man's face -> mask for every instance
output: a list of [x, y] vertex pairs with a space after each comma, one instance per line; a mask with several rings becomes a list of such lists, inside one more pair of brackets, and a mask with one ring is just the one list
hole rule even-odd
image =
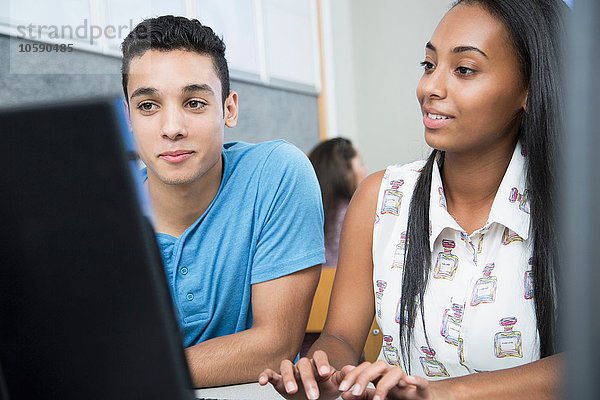
[[232, 91], [224, 102], [221, 99], [221, 83], [215, 71], [210, 57], [186, 50], [160, 51], [151, 50], [131, 60], [127, 87], [130, 118], [140, 157], [147, 167], [149, 182], [158, 181], [168, 185], [189, 185], [199, 181], [209, 172], [219, 169], [224, 135], [224, 126], [233, 127], [237, 121], [237, 94]]

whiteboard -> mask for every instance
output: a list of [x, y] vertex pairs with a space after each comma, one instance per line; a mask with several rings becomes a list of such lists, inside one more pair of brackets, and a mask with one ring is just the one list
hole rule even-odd
[[[46, 42], [63, 42], [69, 38], [49, 36], [48, 29], [40, 30], [42, 26], [67, 27], [67, 31], [87, 25], [86, 29], [80, 29], [88, 35], [67, 40], [75, 43], [75, 49], [96, 52], [113, 56], [120, 56], [120, 45], [128, 33], [143, 19], [168, 14], [197, 18], [204, 24], [210, 26], [226, 43], [226, 55], [232, 76], [272, 86], [281, 86], [317, 92], [319, 87], [320, 69], [316, 0], [173, 0], [169, 1], [149, 0], [57, 0], [53, 1], [25, 0], [4, 2], [0, 10], [0, 33], [25, 39]], [[112, 26], [111, 35], [104, 34], [97, 38], [90, 38], [90, 24], [103, 29]], [[17, 34], [31, 24], [35, 27], [29, 37]]]
[[259, 40], [257, 32], [257, 23], [254, 0], [195, 0], [195, 16], [202, 24], [210, 26], [218, 35], [222, 37], [226, 45], [226, 56], [230, 69], [251, 73], [260, 76]]

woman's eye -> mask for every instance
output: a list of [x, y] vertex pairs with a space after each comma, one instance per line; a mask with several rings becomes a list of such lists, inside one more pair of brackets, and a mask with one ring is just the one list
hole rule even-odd
[[424, 61], [419, 64], [424, 68], [425, 73], [426, 72], [433, 69], [434, 67], [435, 66], [431, 63], [432, 62]]
[[461, 75], [467, 75], [465, 76], [472, 75], [476, 72], [472, 69], [467, 67], [459, 67], [455, 70]]

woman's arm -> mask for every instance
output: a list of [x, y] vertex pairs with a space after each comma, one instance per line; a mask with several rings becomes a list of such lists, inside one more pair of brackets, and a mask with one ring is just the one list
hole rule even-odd
[[339, 259], [331, 295], [327, 318], [323, 331], [308, 353], [310, 358], [302, 358], [295, 366], [288, 360], [282, 361], [279, 373], [269, 369], [260, 374], [258, 383], [265, 384], [269, 381], [285, 398], [298, 398], [298, 393], [305, 394], [310, 399], [322, 395], [326, 398], [339, 396], [338, 386], [348, 368], [341, 371], [343, 365], [357, 365], [374, 316], [374, 307], [372, 241], [378, 194], [384, 170], [372, 175], [363, 181], [355, 193], [347, 211], [341, 234]]
[[[535, 399], [557, 399], [562, 398], [562, 368], [564, 356], [560, 353], [522, 366], [490, 372], [483, 372], [455, 378], [430, 383], [434, 393], [441, 394], [433, 398], [446, 398], [459, 400], [476, 399], [522, 399], [526, 400]], [[448, 393], [448, 397], [442, 396], [443, 393]]]
[[[392, 367], [381, 361], [374, 363], [364, 363], [345, 374], [340, 384], [341, 388], [349, 391], [342, 396], [346, 400], [378, 400], [387, 399], [432, 400], [509, 399], [522, 400], [539, 399], [562, 399], [562, 375], [563, 354], [558, 354], [522, 366], [490, 372], [482, 372], [465, 376], [436, 381], [428, 381], [422, 377], [408, 376], [400, 367]], [[365, 389], [370, 381], [376, 385], [375, 389]]]
[[341, 233], [339, 259], [331, 295], [327, 317], [322, 333], [308, 352], [310, 358], [316, 349], [327, 352], [330, 364], [338, 369], [345, 365], [356, 365], [361, 355], [374, 315], [373, 267], [372, 252], [373, 229], [376, 212], [378, 194], [384, 171], [380, 171], [366, 178], [356, 191], [348, 208]]

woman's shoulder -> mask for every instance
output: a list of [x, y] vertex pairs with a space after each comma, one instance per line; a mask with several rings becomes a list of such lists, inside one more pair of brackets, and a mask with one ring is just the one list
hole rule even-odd
[[353, 198], [353, 202], [359, 202], [363, 204], [376, 204], [382, 185], [388, 186], [393, 181], [401, 182], [400, 185], [404, 185], [405, 182], [409, 184], [414, 184], [423, 169], [426, 162], [425, 160], [419, 160], [412, 163], [392, 165], [383, 170], [378, 171], [368, 176], [359, 186]]
[[381, 177], [378, 188], [378, 192], [390, 188], [403, 191], [414, 187], [425, 165], [426, 160], [419, 160], [410, 163], [393, 165], [387, 167]]
[[383, 179], [387, 180], [391, 178], [393, 179], [405, 177], [406, 178], [417, 178], [422, 171], [426, 163], [426, 160], [418, 160], [409, 163], [403, 164], [397, 164], [388, 166], [384, 172]]

